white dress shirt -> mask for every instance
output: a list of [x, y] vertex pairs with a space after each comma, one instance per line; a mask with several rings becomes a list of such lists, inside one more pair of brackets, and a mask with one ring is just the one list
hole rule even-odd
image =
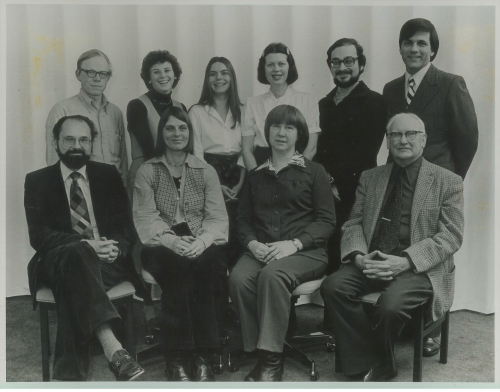
[[[92, 227], [93, 234], [95, 239], [100, 241], [100, 237], [94, 214], [88, 178], [85, 166], [76, 171], [82, 175], [76, 180], [81, 189], [86, 202]], [[61, 172], [64, 183], [68, 201], [69, 205], [71, 202], [70, 197], [70, 193], [71, 185], [73, 180], [70, 176], [73, 172], [73, 170], [69, 169], [61, 160], [60, 164]]]
[[[204, 153], [224, 155], [229, 155], [240, 154], [242, 149], [242, 144], [241, 140], [242, 134], [242, 127], [240, 123], [237, 123], [233, 130], [234, 119], [230, 109], [224, 122], [215, 108], [209, 105], [204, 106], [196, 105], [189, 110], [189, 118], [192, 124], [194, 132], [194, 155], [204, 162]], [[241, 110], [242, 114], [241, 123], [244, 123], [244, 109], [242, 105]], [[241, 157], [237, 164], [244, 166]]]
[[313, 94], [301, 92], [294, 89], [289, 85], [284, 95], [277, 99], [270, 89], [267, 93], [254, 97], [248, 98], [247, 104], [245, 110], [245, 125], [242, 131], [243, 136], [255, 136], [254, 146], [269, 147], [265, 139], [264, 130], [265, 120], [269, 112], [277, 106], [285, 104], [293, 106], [300, 110], [304, 116], [309, 129], [309, 134], [322, 132], [319, 126], [319, 111], [318, 100]]
[[409, 89], [408, 82], [409, 78], [412, 76], [415, 82], [415, 87], [414, 89], [416, 94], [416, 92], [421, 82], [425, 76], [425, 75], [430, 67], [431, 63], [429, 61], [429, 63], [413, 75], [411, 75], [406, 71], [405, 74], [405, 97], [407, 96], [408, 92], [408, 87]]

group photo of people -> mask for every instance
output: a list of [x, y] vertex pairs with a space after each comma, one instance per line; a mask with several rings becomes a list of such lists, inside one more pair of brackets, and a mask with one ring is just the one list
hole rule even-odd
[[[6, 61], [6, 285], [6, 381], [72, 381], [271, 382], [292, 381], [359, 382], [464, 381], [494, 382], [494, 163], [495, 7], [192, 5], [67, 5], [8, 5]], [[294, 360], [293, 336], [306, 319], [321, 331], [307, 336], [327, 338], [329, 344], [304, 349], [311, 371]]]

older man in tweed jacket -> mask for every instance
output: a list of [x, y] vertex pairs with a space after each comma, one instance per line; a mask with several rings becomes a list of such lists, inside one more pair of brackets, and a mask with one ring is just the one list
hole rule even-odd
[[[341, 269], [324, 281], [321, 290], [327, 310], [331, 316], [336, 335], [337, 348], [340, 353], [344, 374], [351, 379], [369, 381], [385, 381], [397, 375], [393, 350], [394, 341], [401, 329], [404, 322], [411, 318], [411, 310], [431, 298], [428, 317], [435, 320], [451, 307], [454, 291], [454, 267], [453, 254], [461, 247], [464, 224], [463, 209], [463, 190], [461, 177], [423, 159], [422, 154], [426, 139], [424, 124], [415, 114], [401, 113], [390, 119], [387, 128], [387, 145], [395, 162], [364, 172], [361, 177], [354, 206], [349, 219], [342, 229], [341, 256], [344, 264]], [[366, 315], [358, 296], [372, 291], [383, 291], [370, 318]]]

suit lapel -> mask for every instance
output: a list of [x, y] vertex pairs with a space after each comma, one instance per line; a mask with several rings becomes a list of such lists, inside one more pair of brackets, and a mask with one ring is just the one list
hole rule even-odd
[[390, 175], [392, 170], [393, 164], [385, 165], [383, 169], [378, 176], [374, 177], [373, 180], [375, 182], [374, 195], [367, 195], [368, 197], [372, 197], [373, 203], [373, 209], [368, 213], [370, 214], [369, 219], [367, 226], [368, 231], [369, 235], [368, 241], [368, 245], [371, 243], [382, 206], [384, 197], [386, 192], [389, 181]]
[[103, 226], [101, 221], [105, 215], [104, 204], [102, 198], [106, 193], [107, 189], [103, 189], [104, 185], [102, 181], [98, 170], [90, 160], [87, 164], [87, 172], [89, 183], [90, 192], [92, 200], [92, 206], [97, 227], [102, 228]]
[[408, 109], [411, 112], [417, 114], [421, 113], [424, 109], [430, 102], [435, 94], [439, 91], [439, 77], [437, 69], [431, 64], [428, 70], [418, 88], [416, 92]]
[[424, 159], [418, 176], [413, 199], [411, 214], [411, 237], [413, 240], [413, 234], [416, 229], [416, 222], [420, 213], [422, 209], [427, 195], [429, 191], [434, 180], [434, 176], [430, 168], [430, 164]]
[[406, 104], [405, 83], [405, 75], [404, 75], [399, 78], [398, 78], [394, 87], [395, 91], [394, 102], [394, 106], [395, 110], [393, 111], [393, 115], [394, 114], [406, 111], [406, 107], [407, 103]]
[[49, 174], [50, 178], [47, 184], [49, 186], [51, 197], [50, 203], [53, 211], [55, 211], [57, 219], [62, 228], [66, 231], [71, 231], [71, 221], [70, 208], [64, 183], [60, 167], [60, 160], [57, 163], [51, 166], [51, 170]]

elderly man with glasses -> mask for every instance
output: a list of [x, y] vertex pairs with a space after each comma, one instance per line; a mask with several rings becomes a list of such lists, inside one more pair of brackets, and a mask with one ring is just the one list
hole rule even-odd
[[[347, 221], [354, 202], [356, 188], [362, 171], [377, 167], [377, 155], [384, 139], [386, 120], [386, 106], [383, 98], [380, 94], [369, 89], [364, 82], [359, 80], [366, 66], [366, 58], [361, 47], [355, 39], [349, 38], [343, 38], [336, 41], [327, 51], [327, 63], [336, 86], [327, 96], [319, 101], [320, 121], [321, 132], [317, 146], [317, 153], [314, 160], [322, 164], [330, 175], [335, 197], [335, 206], [337, 218], [337, 227], [339, 228]], [[328, 250], [330, 263], [329, 272], [336, 270], [340, 265], [340, 230], [337, 230], [328, 244]]]
[[72, 115], [82, 115], [90, 118], [94, 125], [98, 135], [94, 138], [91, 160], [114, 165], [120, 173], [123, 183], [127, 184], [128, 163], [125, 140], [123, 114], [117, 106], [109, 102], [103, 93], [112, 74], [112, 67], [109, 58], [101, 50], [93, 49], [82, 54], [77, 61], [76, 78], [81, 82], [81, 91], [76, 95], [59, 102], [51, 109], [46, 122], [46, 157], [47, 165], [52, 165], [57, 162], [59, 158], [56, 152], [52, 133], [54, 126], [61, 117]]
[[[356, 193], [356, 200], [349, 219], [342, 229], [341, 255], [343, 264], [341, 269], [326, 279], [322, 284], [321, 293], [331, 317], [344, 373], [350, 379], [360, 381], [385, 381], [397, 376], [394, 354], [394, 342], [404, 323], [411, 319], [411, 312], [423, 302], [430, 300], [427, 318], [436, 320], [450, 309], [453, 300], [454, 284], [454, 267], [453, 255], [461, 246], [464, 226], [463, 203], [463, 186], [461, 177], [424, 159], [422, 155], [427, 139], [424, 124], [414, 113], [400, 113], [390, 119], [387, 128], [387, 145], [394, 162], [363, 172]], [[374, 291], [382, 291], [372, 314], [368, 318], [358, 297]]]

